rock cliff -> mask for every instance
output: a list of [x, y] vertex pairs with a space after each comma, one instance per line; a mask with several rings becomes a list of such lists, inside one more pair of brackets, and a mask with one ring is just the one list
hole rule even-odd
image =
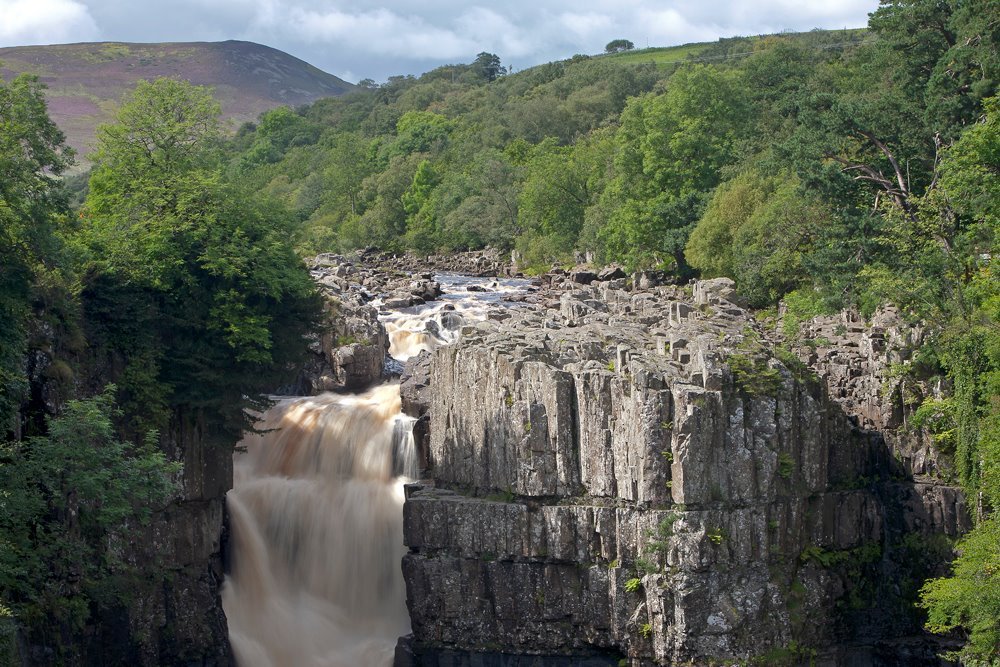
[[90, 652], [95, 664], [119, 664], [148, 665], [179, 664], [211, 667], [231, 665], [227, 623], [220, 603], [219, 592], [223, 577], [226, 534], [225, 495], [232, 485], [232, 443], [213, 434], [196, 414], [177, 412], [160, 444], [168, 458], [183, 463], [182, 484], [178, 496], [164, 509], [154, 514], [149, 525], [137, 528], [124, 551], [132, 563], [148, 570], [150, 564], [155, 564], [155, 575], [143, 581], [136, 581], [131, 603], [117, 622], [101, 622], [99, 640]]
[[[61, 636], [19, 636], [21, 664], [57, 664], [55, 645], [61, 646], [58, 664], [85, 665], [184, 665], [208, 667], [224, 667], [231, 664], [227, 625], [218, 593], [222, 582], [226, 536], [225, 495], [232, 485], [232, 441], [207, 426], [199, 410], [177, 410], [172, 414], [158, 441], [168, 460], [183, 463], [178, 491], [163, 508], [155, 508], [148, 524], [132, 526], [125, 541], [108, 545], [136, 572], [126, 580], [128, 588], [113, 600], [101, 600], [91, 608], [92, 615], [83, 628], [73, 627]], [[108, 382], [122, 362], [119, 358], [91, 359], [80, 365], [87, 372], [76, 378], [69, 369], [53, 373], [53, 369], [70, 368], [62, 361], [81, 351], [64, 349], [64, 343], [52, 330], [40, 330], [37, 340], [42, 342], [27, 361], [31, 400], [24, 411], [38, 420], [58, 414], [63, 404], [77, 393], [91, 394]]]
[[891, 363], [906, 355], [915, 332], [897, 323], [872, 325], [814, 322], [815, 330], [836, 329], [836, 340], [781, 346], [781, 337], [732, 301], [732, 286], [727, 280], [703, 281], [689, 291], [647, 283], [644, 290], [628, 291], [621, 277], [549, 276], [556, 288], [529, 299], [535, 304], [498, 313], [492, 320], [464, 328], [461, 341], [417, 361], [427, 372], [412, 371], [403, 385], [404, 403], [414, 416], [429, 413], [428, 481], [409, 487], [405, 511], [405, 575], [414, 636], [400, 647], [397, 664], [618, 664], [705, 664], [710, 661], [824, 658], [835, 663], [849, 654], [874, 663], [904, 655], [936, 664], [924, 637], [904, 646], [895, 640], [917, 631], [909, 600], [924, 575], [950, 556], [947, 538], [969, 527], [962, 493], [926, 474], [933, 467], [919, 433], [904, 434], [899, 416], [905, 409], [882, 390]]

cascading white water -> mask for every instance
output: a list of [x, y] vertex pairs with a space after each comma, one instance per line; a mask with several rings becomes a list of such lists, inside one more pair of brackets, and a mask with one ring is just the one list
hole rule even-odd
[[[466, 323], [486, 319], [489, 306], [499, 306], [502, 296], [523, 291], [527, 285], [527, 280], [509, 279], [486, 279], [455, 275], [442, 274], [435, 277], [445, 287], [445, 293], [438, 302], [397, 311], [382, 311], [379, 316], [390, 338], [390, 356], [399, 361], [405, 361], [425, 350], [432, 350], [456, 342], [460, 335], [461, 326]], [[468, 291], [471, 286], [476, 291]]]
[[421, 308], [412, 313], [402, 312], [394, 312], [380, 316], [390, 340], [389, 355], [400, 362], [405, 361], [425, 350], [431, 350], [455, 342], [459, 336], [460, 328], [467, 318], [474, 318], [474, 312], [463, 309], [464, 317], [457, 312], [452, 305], [445, 303]]
[[[234, 653], [240, 667], [386, 667], [391, 664], [397, 639], [411, 632], [400, 563], [404, 553], [402, 526], [403, 484], [417, 475], [411, 418], [400, 414], [399, 385], [386, 385], [357, 396], [327, 395], [281, 399], [260, 418], [258, 433], [247, 436], [234, 457], [234, 487], [227, 496], [231, 530], [230, 569], [221, 593]], [[390, 354], [399, 361], [457, 340], [463, 322], [485, 318], [487, 304], [497, 304], [503, 294], [523, 289], [525, 281], [496, 281], [482, 287], [483, 280], [443, 275], [439, 278], [449, 291], [437, 304], [379, 313], [391, 340]], [[471, 283], [480, 291], [468, 292]]]
[[245, 438], [246, 452], [235, 455], [234, 488], [227, 498], [231, 521], [231, 569], [222, 592], [234, 654], [240, 667], [349, 667], [390, 665], [397, 639], [410, 631], [400, 564], [404, 551], [402, 535], [403, 482], [416, 475], [410, 418], [401, 415], [398, 385], [385, 385], [358, 396], [325, 395], [281, 401], [264, 414], [259, 429], [266, 432]]

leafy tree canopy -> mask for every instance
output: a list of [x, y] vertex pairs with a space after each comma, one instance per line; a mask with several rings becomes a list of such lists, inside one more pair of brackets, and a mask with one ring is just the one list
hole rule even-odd
[[[154, 561], [139, 564], [123, 561], [124, 545], [135, 542], [154, 511], [163, 506], [177, 490], [175, 480], [181, 466], [167, 462], [156, 444], [155, 433], [144, 438], [139, 445], [119, 441], [111, 419], [117, 414], [112, 397], [115, 387], [110, 387], [92, 399], [68, 402], [62, 415], [49, 421], [49, 434], [18, 443], [0, 444], [0, 481], [5, 497], [0, 506], [0, 597], [31, 635], [49, 636], [80, 633], [95, 604], [120, 605], [127, 594], [129, 579], [142, 573], [148, 576], [158, 564]], [[57, 650], [73, 650], [66, 646], [56, 643]]]
[[0, 436], [13, 427], [13, 418], [27, 384], [21, 367], [26, 348], [26, 327], [32, 290], [41, 275], [54, 269], [59, 244], [55, 229], [66, 212], [66, 203], [58, 187], [57, 177], [71, 164], [73, 152], [63, 145], [64, 135], [48, 117], [42, 86], [35, 76], [21, 75], [9, 82], [0, 82], [0, 225]]
[[207, 90], [166, 78], [139, 86], [121, 107], [117, 124], [103, 128], [84, 214], [83, 246], [88, 258], [84, 299], [95, 337], [111, 355], [123, 355], [127, 363], [119, 385], [129, 414], [144, 415], [149, 425], [162, 426], [166, 411], [173, 406], [205, 408], [233, 437], [243, 425], [244, 398], [275, 387], [293, 359], [304, 351], [303, 336], [316, 316], [317, 300], [309, 276], [289, 245], [291, 216], [279, 206], [225, 182], [214, 155], [218, 109]]
[[495, 54], [485, 52], [481, 52], [477, 56], [472, 65], [472, 69], [488, 82], [492, 82], [507, 72], [501, 63], [500, 57]]
[[616, 53], [631, 50], [635, 48], [634, 43], [626, 39], [616, 39], [609, 42], [605, 47], [605, 53]]

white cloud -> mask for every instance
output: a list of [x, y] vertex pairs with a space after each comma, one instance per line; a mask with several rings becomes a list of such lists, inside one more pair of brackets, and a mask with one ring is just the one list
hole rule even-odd
[[86, 41], [97, 39], [99, 34], [97, 26], [85, 5], [75, 0], [0, 0], [0, 44], [9, 45], [41, 44]]
[[632, 40], [637, 46], [658, 46], [791, 29], [854, 27], [864, 25], [868, 13], [878, 7], [878, 0], [825, 0], [821, 3], [790, 0], [515, 0], [489, 3], [476, 0], [181, 0], [0, 0], [0, 43], [79, 41], [101, 38], [122, 41], [171, 41], [245, 39], [280, 48], [323, 69], [382, 80], [390, 74], [418, 74], [445, 63], [471, 62], [479, 51], [491, 51], [519, 69], [579, 53], [600, 53], [608, 41], [620, 38]]
[[491, 9], [475, 7], [462, 13], [455, 22], [453, 30], [467, 41], [474, 54], [483, 51], [497, 52], [504, 57], [521, 57], [537, 52], [540, 44], [535, 35], [531, 34], [530, 30], [516, 24], [514, 17], [508, 18]]
[[610, 16], [600, 13], [575, 13], [567, 12], [559, 15], [558, 20], [560, 25], [579, 39], [589, 39], [596, 35], [606, 34], [614, 25], [614, 21]]
[[401, 57], [450, 58], [467, 54], [471, 43], [448, 28], [432, 25], [420, 17], [402, 15], [383, 8], [357, 13], [334, 10], [323, 12], [295, 7], [281, 23], [276, 23], [271, 26], [282, 32], [291, 31], [314, 43], [337, 42], [341, 46], [348, 46], [363, 52]]
[[650, 45], [664, 45], [711, 40], [720, 35], [720, 29], [718, 25], [703, 23], [695, 23], [674, 8], [663, 10], [640, 10], [638, 14], [639, 20], [635, 27], [642, 31], [638, 36], [644, 41], [648, 40]]

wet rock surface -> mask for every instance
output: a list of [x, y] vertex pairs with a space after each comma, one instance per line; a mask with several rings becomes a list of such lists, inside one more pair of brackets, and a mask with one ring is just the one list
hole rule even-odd
[[[403, 526], [409, 552], [403, 561], [413, 633], [397, 653], [397, 664], [557, 664], [566, 659], [623, 659], [634, 665], [746, 660], [796, 650], [831, 664], [889, 664], [905, 653], [909, 664], [938, 664], [935, 643], [924, 636], [901, 644], [899, 638], [920, 633], [909, 600], [915, 586], [950, 557], [946, 539], [969, 528], [963, 495], [940, 474], [948, 464], [935, 458], [922, 435], [902, 428], [907, 408], [891, 391], [890, 366], [907, 358], [920, 334], [887, 311], [868, 324], [818, 319], [804, 327], [803, 340], [789, 341], [736, 304], [730, 280], [698, 282], [688, 289], [663, 284], [663, 276], [573, 271], [543, 275], [535, 291], [507, 299], [524, 304], [483, 322], [463, 326], [461, 340], [410, 362], [401, 390], [408, 413], [425, 420], [426, 481], [409, 487]], [[524, 656], [525, 662], [494, 662], [500, 656]]]
[[[129, 580], [128, 602], [122, 606], [104, 610], [80, 636], [80, 660], [71, 664], [158, 666], [163, 665], [197, 665], [205, 667], [227, 667], [233, 664], [229, 643], [227, 622], [219, 598], [223, 577], [226, 533], [225, 495], [232, 484], [232, 443], [214, 436], [196, 414], [176, 412], [159, 442], [168, 459], [184, 463], [180, 490], [166, 507], [155, 511], [147, 524], [134, 526], [115, 547], [125, 560], [146, 574]], [[33, 647], [30, 664], [60, 664], [50, 652], [35, 654], [42, 647]]]
[[341, 256], [327, 254], [311, 259], [310, 271], [325, 300], [325, 319], [310, 348], [311, 355], [296, 385], [282, 393], [297, 394], [313, 394], [325, 391], [356, 391], [383, 380], [386, 354], [389, 348], [389, 339], [384, 327], [378, 320], [378, 310], [370, 304], [377, 295], [387, 294], [385, 300], [400, 308], [422, 303], [435, 292], [435, 287], [429, 279], [421, 284], [411, 281], [408, 275], [396, 275], [372, 269]]

